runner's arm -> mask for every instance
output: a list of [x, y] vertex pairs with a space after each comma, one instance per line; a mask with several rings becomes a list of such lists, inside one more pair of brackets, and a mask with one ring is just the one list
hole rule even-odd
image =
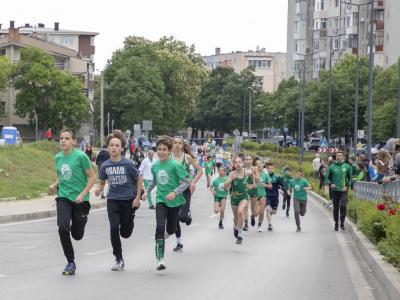
[[189, 188], [190, 184], [190, 179], [188, 178], [184, 178], [178, 187], [173, 190], [173, 192], [177, 195], [181, 194], [182, 193], [187, 189]]
[[89, 193], [94, 184], [96, 180], [96, 175], [93, 169], [94, 168], [89, 168], [84, 171], [89, 178], [88, 182], [84, 190], [80, 193], [76, 199], [77, 204], [82, 202], [84, 197]]
[[192, 180], [192, 183], [197, 184], [197, 183], [201, 177], [203, 173], [203, 169], [200, 167], [199, 163], [194, 160], [193, 157], [189, 156], [190, 157], [189, 160], [190, 163], [197, 171], [196, 177]]
[[104, 189], [106, 182], [106, 180], [100, 180], [95, 191], [95, 195], [97, 196], [101, 195], [100, 194]]

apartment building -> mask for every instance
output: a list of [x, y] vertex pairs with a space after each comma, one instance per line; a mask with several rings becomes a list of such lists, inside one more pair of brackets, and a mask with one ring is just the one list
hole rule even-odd
[[[288, 52], [293, 50], [293, 55], [288, 58], [288, 69], [295, 70], [288, 73], [296, 76], [300, 64], [304, 63], [308, 80], [318, 78], [320, 70], [329, 69], [331, 59], [334, 66], [343, 55], [350, 54], [365, 56], [369, 55], [369, 36], [371, 15], [369, 1], [370, 0], [289, 0], [288, 21]], [[389, 66], [395, 62], [400, 54], [399, 44], [400, 40], [399, 26], [400, 8], [400, 0], [375, 0], [374, 44], [375, 64], [384, 67]], [[311, 55], [312, 59], [308, 59]]]
[[[88, 98], [88, 118], [82, 128], [86, 135], [92, 127], [93, 98], [95, 86], [94, 73], [95, 66], [94, 61], [95, 48], [94, 39], [98, 33], [60, 29], [60, 25], [57, 21], [52, 28], [46, 28], [44, 24], [40, 23], [34, 26], [27, 24], [17, 28], [14, 21], [10, 21], [10, 26], [6, 29], [0, 28], [0, 55], [5, 55], [14, 63], [18, 63], [20, 56], [20, 49], [32, 46], [43, 50], [53, 56], [55, 61], [55, 66], [61, 70], [64, 70], [76, 76], [82, 81], [85, 93]], [[14, 88], [10, 86], [6, 91], [0, 104], [4, 106], [5, 110], [5, 117], [0, 119], [0, 125], [13, 125], [18, 127], [22, 133], [22, 135], [28, 139], [32, 138], [32, 130], [29, 125], [29, 121], [15, 115], [14, 105], [16, 97], [16, 92]]]
[[258, 83], [265, 92], [272, 92], [276, 90], [280, 82], [286, 78], [286, 53], [269, 53], [263, 48], [261, 49], [257, 47], [255, 51], [250, 50], [246, 52], [236, 51], [236, 52], [221, 54], [221, 48], [216, 48], [214, 55], [204, 56], [203, 60], [207, 68], [210, 70], [214, 69], [220, 66], [231, 67], [238, 73], [250, 66], [254, 66], [255, 70], [254, 74], [258, 77]]

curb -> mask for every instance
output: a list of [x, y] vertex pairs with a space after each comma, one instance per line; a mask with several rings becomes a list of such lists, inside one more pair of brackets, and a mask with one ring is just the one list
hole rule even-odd
[[[345, 223], [346, 221], [347, 228], [352, 238], [355, 242], [362, 256], [368, 264], [372, 272], [387, 294], [390, 299], [400, 299], [400, 273], [390, 264], [383, 260], [383, 256], [379, 252], [375, 245], [372, 244], [357, 227], [353, 222], [346, 218]], [[314, 192], [308, 191], [311, 197], [330, 210], [332, 211], [331, 202], [322, 197]]]
[[[56, 216], [56, 209], [52, 209], [52, 210], [43, 211], [27, 213], [18, 214], [10, 215], [0, 216], [0, 224], [4, 224], [14, 222], [18, 222], [32, 220], [39, 219], [48, 218]], [[98, 209], [106, 206], [106, 201], [102, 202], [98, 202], [93, 204], [91, 204], [91, 209]]]

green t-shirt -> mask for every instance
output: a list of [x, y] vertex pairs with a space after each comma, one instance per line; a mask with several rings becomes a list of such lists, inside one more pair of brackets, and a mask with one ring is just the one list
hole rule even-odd
[[211, 174], [212, 167], [212, 163], [211, 161], [207, 161], [207, 163], [206, 161], [204, 165], [205, 167], [205, 171], [206, 175]]
[[153, 178], [156, 182], [157, 186], [156, 199], [156, 203], [164, 203], [168, 207], [177, 207], [182, 205], [186, 202], [182, 194], [176, 196], [174, 200], [170, 201], [166, 200], [166, 196], [179, 186], [183, 179], [187, 178], [189, 175], [182, 165], [173, 159], [171, 158], [163, 162], [159, 161], [159, 160], [154, 163], [151, 169], [152, 174]]
[[232, 189], [231, 194], [231, 200], [236, 201], [237, 201], [249, 198], [248, 197], [247, 190], [247, 180], [248, 180], [247, 176], [243, 176], [245, 177], [238, 177], [234, 179], [231, 185]]
[[263, 171], [262, 172], [260, 176], [260, 180], [257, 185], [257, 192], [259, 197], [266, 197], [265, 184], [269, 184], [271, 183], [271, 179], [268, 173], [269, 172]]
[[[71, 201], [75, 201], [76, 197], [87, 187], [88, 177], [85, 171], [92, 168], [90, 161], [87, 155], [83, 152], [74, 148], [69, 155], [65, 156], [63, 151], [59, 152], [55, 155], [55, 162], [56, 170], [59, 181], [58, 197], [62, 197], [67, 199]], [[89, 201], [90, 195], [88, 192], [83, 201]]]
[[228, 195], [228, 191], [224, 189], [224, 185], [228, 178], [227, 176], [222, 177], [218, 176], [213, 182], [212, 185], [214, 189], [215, 193], [215, 197], [224, 198], [226, 199]]
[[306, 201], [307, 199], [307, 192], [304, 188], [309, 186], [309, 185], [307, 180], [303, 178], [297, 179], [293, 178], [295, 179], [290, 180], [289, 183], [289, 190], [290, 188], [293, 192], [293, 197], [294, 199]]

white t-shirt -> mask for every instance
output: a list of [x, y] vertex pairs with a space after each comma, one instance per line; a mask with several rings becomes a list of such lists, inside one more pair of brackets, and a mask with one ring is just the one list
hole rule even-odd
[[144, 180], [148, 180], [152, 181], [153, 179], [152, 173], [151, 172], [151, 168], [153, 164], [155, 161], [154, 156], [152, 160], [150, 160], [147, 156], [142, 162], [139, 168], [140, 175], [142, 176]]

